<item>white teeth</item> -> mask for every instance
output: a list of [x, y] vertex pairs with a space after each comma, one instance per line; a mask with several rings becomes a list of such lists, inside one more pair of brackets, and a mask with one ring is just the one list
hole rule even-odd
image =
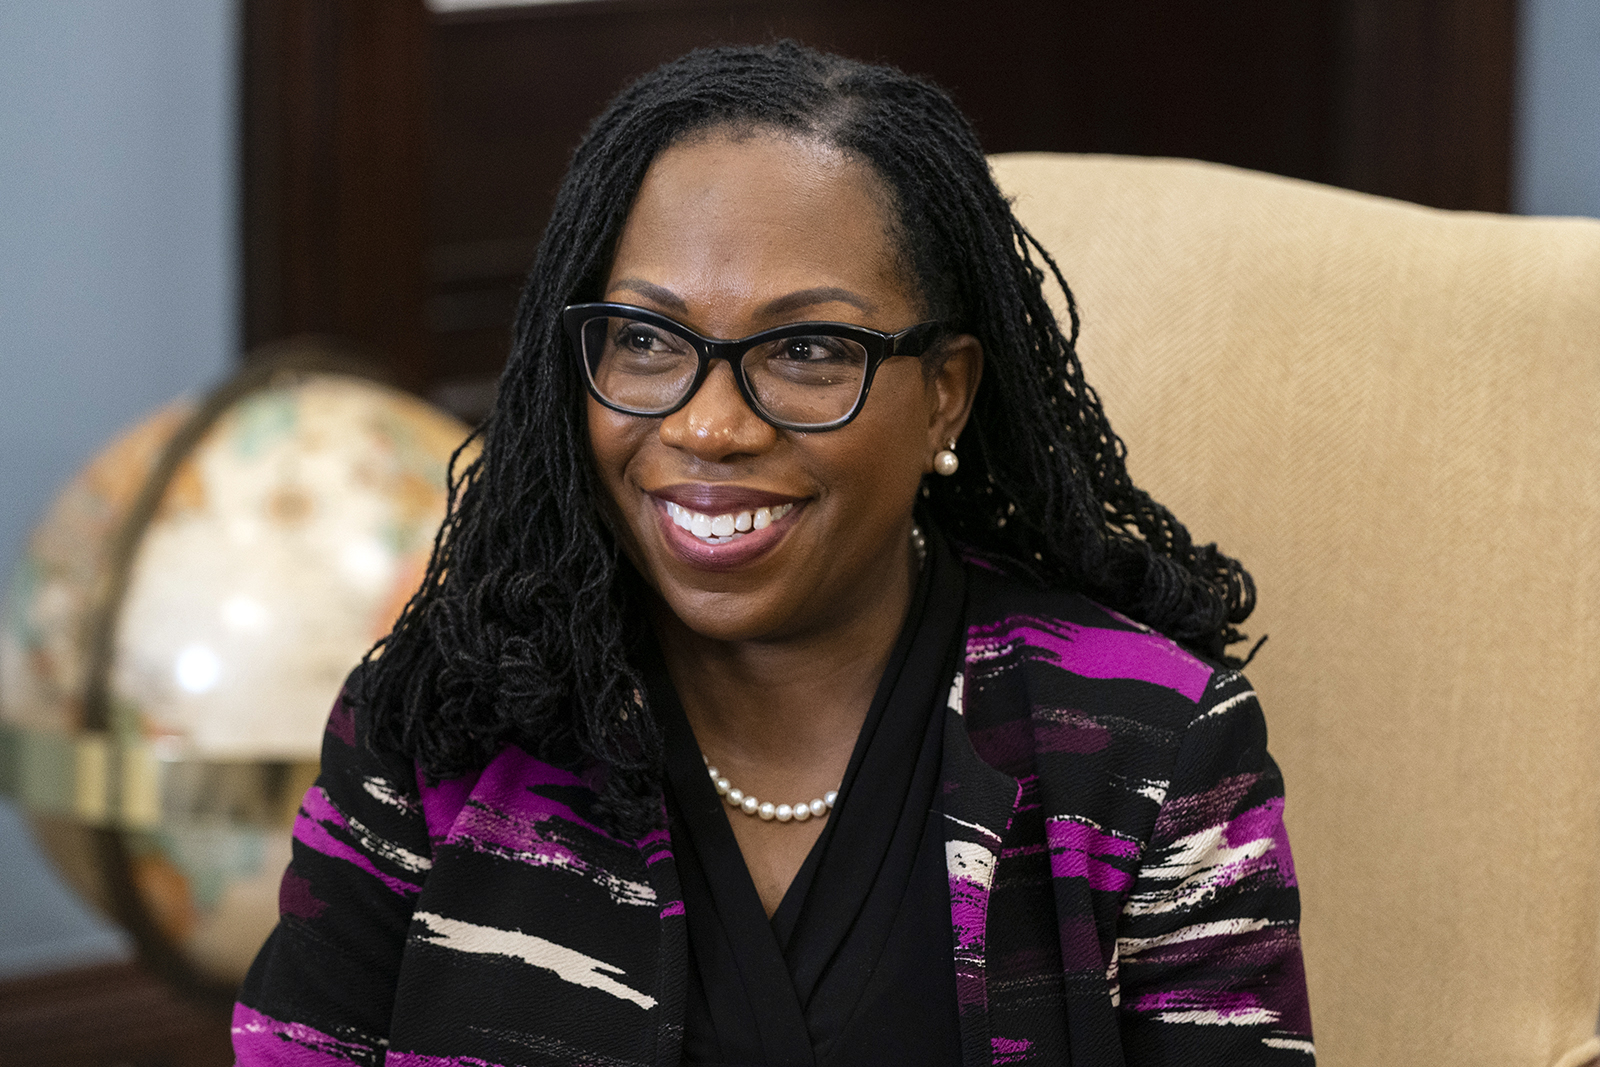
[[793, 503], [771, 508], [764, 507], [755, 510], [711, 516], [689, 510], [671, 502], [666, 502], [665, 506], [668, 516], [675, 525], [692, 533], [698, 538], [716, 543], [723, 543], [746, 532], [764, 529], [785, 516], [793, 509]]

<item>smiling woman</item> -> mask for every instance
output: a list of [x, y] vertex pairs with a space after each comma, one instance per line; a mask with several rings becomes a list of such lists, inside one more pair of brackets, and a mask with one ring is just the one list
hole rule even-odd
[[397, 626], [355, 675], [330, 720], [321, 777], [303, 805], [278, 928], [255, 964], [234, 1019], [240, 1063], [1075, 1064], [1309, 1063], [1311, 1048], [1281, 787], [1254, 696], [1225, 653], [1254, 598], [1248, 575], [1132, 485], [1102, 410], [1041, 291], [1049, 258], [1010, 214], [971, 131], [941, 91], [904, 74], [784, 45], [694, 53], [651, 74], [619, 96], [579, 148], [523, 297], [514, 349], [478, 458], [463, 471], [426, 580]]

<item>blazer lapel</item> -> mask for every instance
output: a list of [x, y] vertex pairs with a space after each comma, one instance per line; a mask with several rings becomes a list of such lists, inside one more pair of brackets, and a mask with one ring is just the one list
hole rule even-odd
[[655, 1062], [662, 1067], [675, 1067], [680, 1062], [683, 1031], [685, 989], [687, 984], [687, 936], [684, 904], [669, 833], [665, 828], [666, 813], [663, 805], [662, 818], [663, 828], [652, 831], [638, 841], [637, 845], [659, 905], [659, 937], [657, 999], [658, 1024]]
[[989, 1012], [987, 920], [991, 893], [1004, 839], [1016, 815], [1022, 793], [1019, 780], [986, 764], [973, 749], [963, 716], [962, 697], [965, 678], [958, 676], [951, 690], [946, 716], [941, 772], [944, 824], [958, 1003], [964, 1063], [971, 1067], [994, 1062]]

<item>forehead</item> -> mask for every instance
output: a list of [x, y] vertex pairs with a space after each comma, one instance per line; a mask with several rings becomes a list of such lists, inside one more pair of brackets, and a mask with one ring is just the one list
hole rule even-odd
[[672, 291], [684, 305], [663, 310], [705, 315], [746, 303], [769, 301], [803, 290], [838, 289], [856, 294], [873, 307], [905, 303], [914, 289], [894, 238], [890, 198], [872, 167], [841, 149], [809, 137], [762, 131], [743, 136], [717, 130], [665, 148], [648, 169], [619, 240], [607, 286], [609, 299], [633, 300], [629, 287], [634, 281]]

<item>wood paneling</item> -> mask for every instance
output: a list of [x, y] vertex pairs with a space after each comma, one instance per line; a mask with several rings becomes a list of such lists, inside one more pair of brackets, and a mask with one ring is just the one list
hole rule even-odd
[[147, 971], [134, 964], [113, 964], [0, 982], [0, 1064], [34, 1067], [225, 1067], [233, 1062], [227, 1014], [205, 1011], [184, 1000]]
[[429, 380], [424, 312], [427, 247], [427, 16], [419, 0], [249, 0], [243, 6], [243, 155], [244, 339], [247, 349], [299, 333], [331, 334], [379, 352], [401, 382], [419, 389]]
[[1343, 63], [1333, 166], [1326, 180], [1333, 184], [1446, 208], [1502, 212], [1509, 210], [1516, 24], [1515, 0], [1345, 0], [1341, 30]]
[[247, 0], [247, 226], [249, 338], [255, 343], [298, 330], [330, 330], [385, 349], [402, 382], [447, 397], [469, 416], [504, 356], [512, 307], [570, 152], [591, 119], [621, 85], [670, 57], [700, 45], [770, 40], [782, 36], [926, 74], [950, 89], [991, 152], [1030, 149], [1189, 156], [1325, 182], [1443, 207], [1507, 209], [1516, 0], [1149, 0], [1136, 4], [1053, 0], [596, 0], [429, 17], [417, 0], [375, 0]]

